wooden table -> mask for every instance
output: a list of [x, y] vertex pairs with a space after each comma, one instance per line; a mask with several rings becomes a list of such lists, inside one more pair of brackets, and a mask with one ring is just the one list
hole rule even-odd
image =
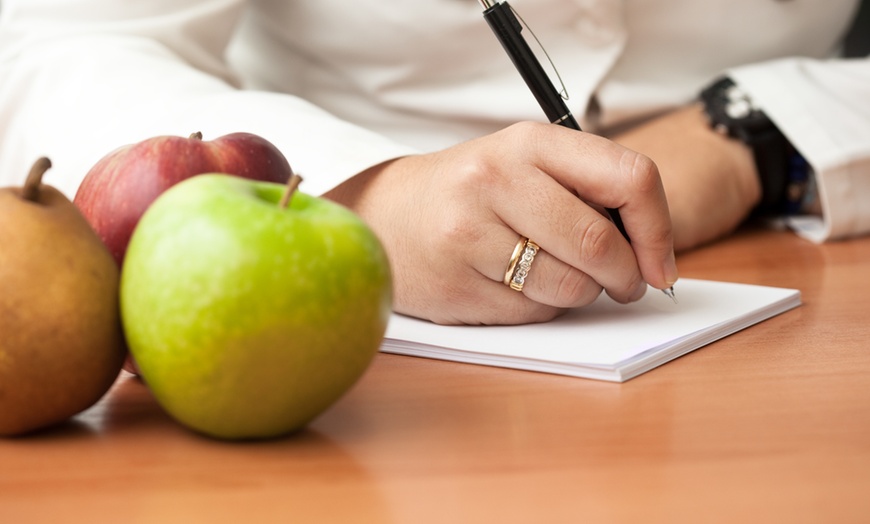
[[729, 337], [622, 384], [381, 354], [352, 391], [299, 435], [271, 442], [232, 444], [199, 437], [166, 418], [140, 381], [125, 375], [99, 404], [57, 430], [26, 438], [0, 440], [0, 523], [57, 522], [193, 523], [330, 522], [519, 522], [870, 522], [870, 238], [816, 247], [788, 233], [748, 230], [727, 241], [678, 257], [682, 276], [800, 288], [805, 302], [801, 307]]

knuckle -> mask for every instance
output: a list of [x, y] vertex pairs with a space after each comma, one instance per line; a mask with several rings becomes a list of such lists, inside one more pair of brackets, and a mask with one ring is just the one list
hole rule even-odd
[[627, 149], [622, 158], [622, 164], [627, 173], [627, 177], [631, 187], [640, 192], [645, 193], [657, 190], [661, 184], [658, 168], [654, 161], [647, 156]]
[[437, 246], [436, 252], [444, 254], [455, 253], [457, 250], [464, 249], [469, 245], [477, 245], [482, 239], [482, 234], [480, 230], [479, 224], [460, 213], [446, 212], [441, 219], [434, 227], [433, 241]]
[[575, 252], [579, 253], [580, 259], [582, 264], [592, 264], [601, 259], [605, 254], [609, 247], [609, 237], [613, 226], [609, 221], [602, 216], [596, 215], [590, 219], [581, 219], [576, 222], [572, 232], [572, 238], [576, 241]]
[[[485, 170], [469, 170], [461, 174], [453, 174], [460, 179], [453, 182], [452, 189], [445, 193], [446, 197], [430, 204], [435, 207], [435, 219], [431, 221], [431, 240], [435, 245], [438, 253], [454, 253], [460, 249], [464, 249], [471, 245], [476, 245], [484, 239], [483, 223], [479, 215], [470, 211], [471, 203], [478, 202], [485, 196], [487, 184], [492, 183]], [[450, 196], [452, 192], [456, 192], [455, 196]], [[482, 194], [475, 197], [475, 192]]]
[[525, 141], [532, 137], [539, 136], [542, 132], [542, 126], [545, 125], [538, 122], [528, 121], [519, 121], [505, 128], [505, 132], [514, 139]]
[[498, 162], [499, 158], [494, 158], [488, 155], [478, 154], [468, 154], [463, 157], [461, 161], [444, 170], [441, 176], [445, 178], [445, 189], [448, 193], [446, 196], [458, 201], [467, 200], [471, 198], [478, 200], [484, 199], [488, 194], [501, 189], [509, 182]]
[[563, 307], [580, 307], [590, 303], [601, 293], [601, 287], [585, 273], [574, 268], [570, 267], [566, 267], [558, 281], [554, 289], [555, 295], [553, 298], [553, 304]]
[[673, 246], [673, 234], [671, 228], [656, 228], [648, 231], [646, 236], [647, 242], [652, 245]]
[[547, 143], [546, 133], [551, 131], [549, 124], [544, 124], [539, 122], [525, 121], [521, 121], [512, 124], [503, 130], [504, 136], [502, 138], [504, 145], [513, 151], [527, 151], [531, 148], [538, 148]]

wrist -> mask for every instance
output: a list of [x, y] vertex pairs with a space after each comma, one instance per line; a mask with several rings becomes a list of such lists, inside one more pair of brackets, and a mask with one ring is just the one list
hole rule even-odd
[[800, 212], [809, 184], [809, 169], [806, 162], [762, 110], [753, 104], [751, 98], [726, 76], [718, 80], [703, 90], [700, 97], [711, 128], [731, 140], [744, 144], [751, 152], [761, 190], [760, 200], [753, 212], [758, 215], [793, 214]]
[[707, 151], [717, 151], [710, 158], [710, 162], [722, 162], [720, 173], [727, 173], [731, 182], [727, 187], [734, 192], [735, 197], [747, 214], [753, 209], [757, 208], [761, 203], [763, 188], [752, 148], [745, 142], [722, 133], [711, 126], [709, 122], [709, 118], [701, 104], [696, 105], [697, 125], [696, 129], [705, 134], [710, 147]]
[[406, 157], [390, 159], [370, 167], [360, 172], [323, 194], [322, 196], [345, 206], [357, 212], [372, 199], [372, 193], [376, 190], [376, 186], [381, 183], [386, 172], [392, 168], [393, 164]]

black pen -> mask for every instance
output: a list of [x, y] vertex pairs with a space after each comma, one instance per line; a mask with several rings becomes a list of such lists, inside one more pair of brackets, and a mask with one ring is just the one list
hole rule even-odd
[[[543, 110], [550, 122], [561, 126], [580, 131], [580, 127], [564, 100], [551, 81], [522, 34], [523, 27], [507, 1], [489, 0], [479, 0], [484, 9], [483, 16]], [[626, 240], [631, 242], [617, 208], [605, 208], [612, 221]], [[676, 302], [673, 287], [661, 290]]]

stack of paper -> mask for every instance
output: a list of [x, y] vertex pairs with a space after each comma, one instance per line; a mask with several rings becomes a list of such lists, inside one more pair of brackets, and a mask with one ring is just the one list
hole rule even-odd
[[657, 290], [650, 289], [640, 301], [627, 305], [618, 304], [603, 295], [591, 305], [573, 311], [548, 323], [514, 326], [445, 326], [398, 315], [391, 318], [381, 350], [392, 353], [622, 382], [705, 345], [800, 305], [801, 299], [799, 290], [681, 278], [676, 287], [678, 304]]

